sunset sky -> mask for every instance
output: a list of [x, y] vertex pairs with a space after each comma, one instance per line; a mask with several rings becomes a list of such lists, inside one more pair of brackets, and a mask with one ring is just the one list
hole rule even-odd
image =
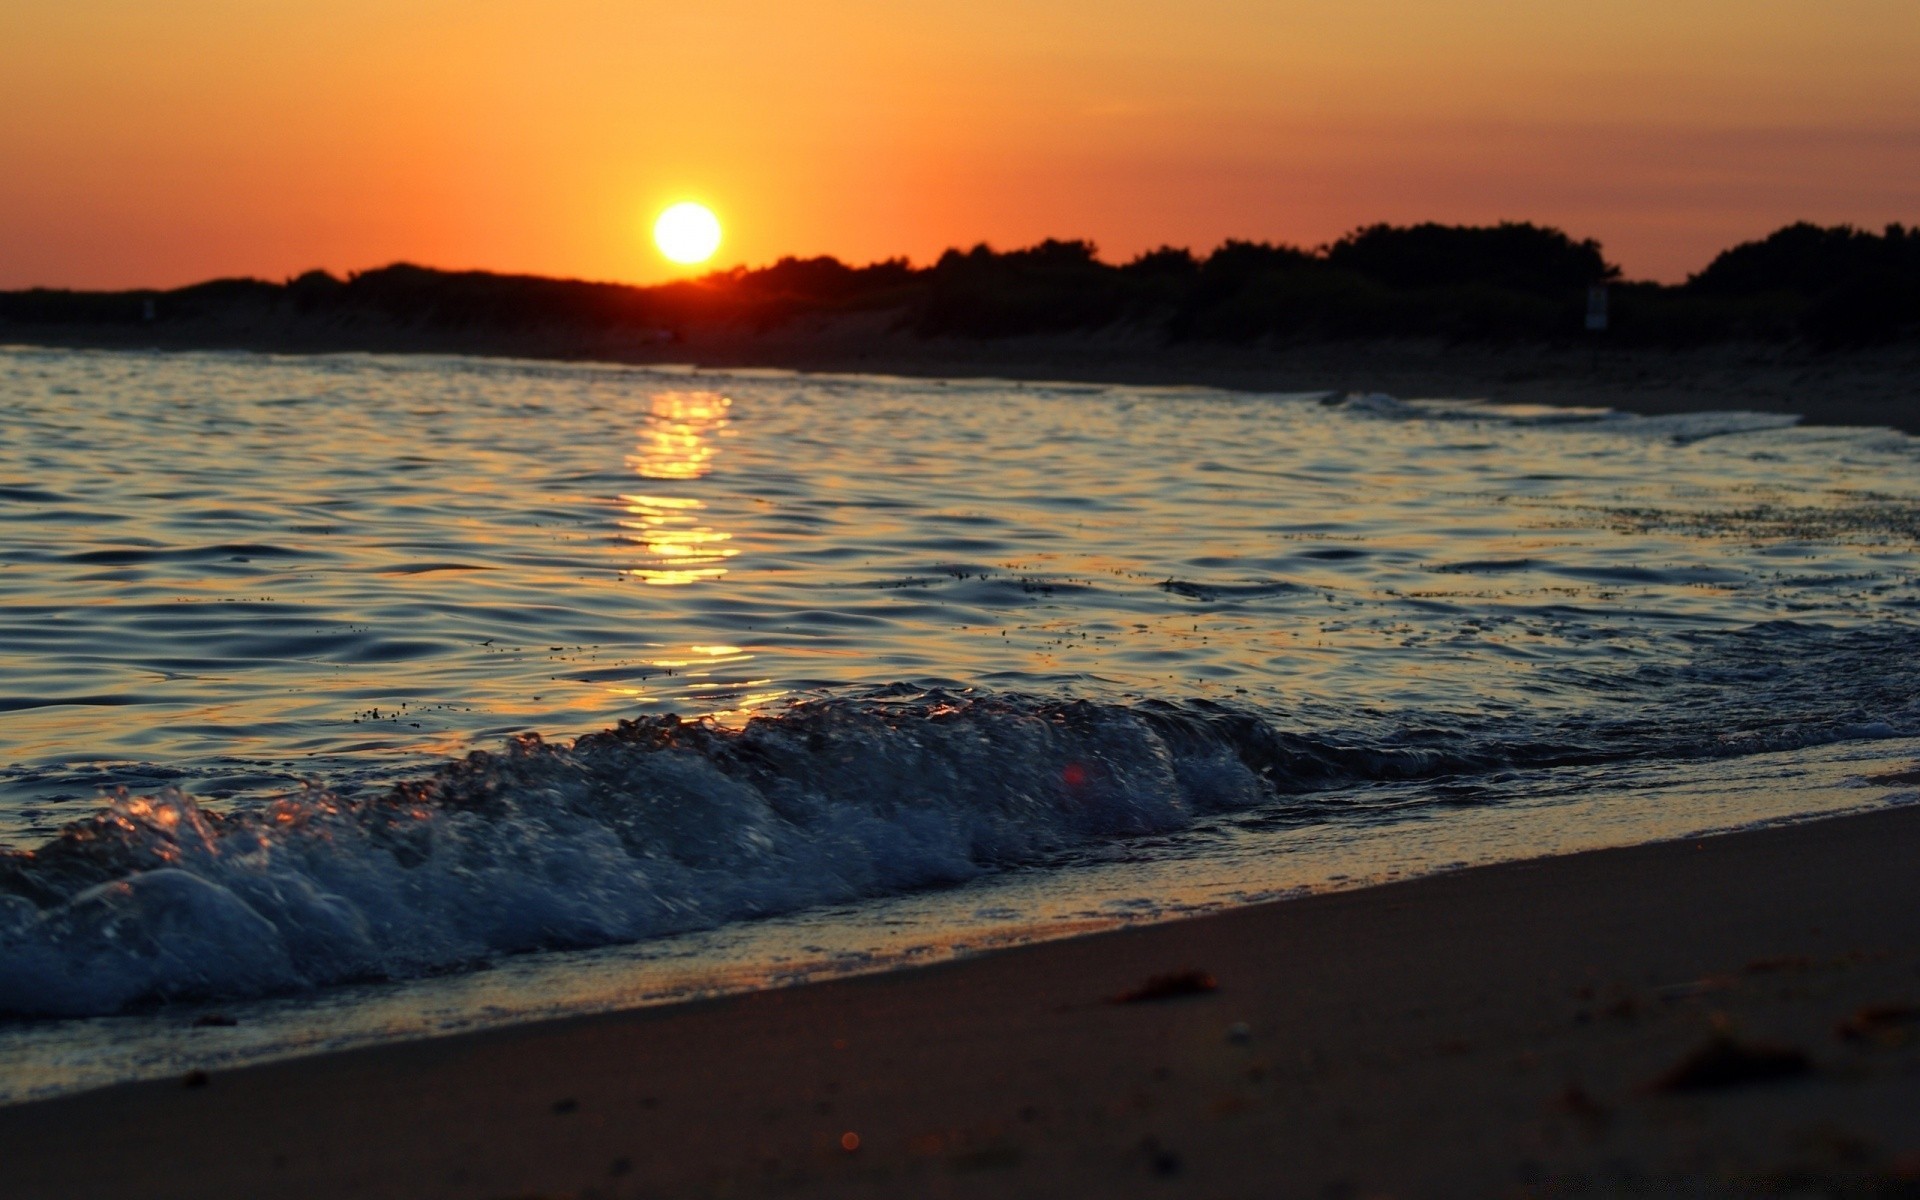
[[1316, 244], [1367, 222], [1537, 220], [1600, 239], [1631, 276], [1679, 279], [1720, 248], [1798, 218], [1869, 225], [1920, 221], [1920, 10], [1915, 0], [923, 0], [625, 0], [0, 0], [0, 286], [170, 286], [218, 275], [286, 276], [317, 266], [343, 273], [395, 261], [645, 282], [673, 274], [646, 232], [661, 208], [688, 198], [712, 206], [728, 232], [715, 265], [766, 263], [786, 253], [928, 260], [948, 246], [1086, 236], [1115, 260], [1164, 243], [1204, 250], [1229, 237]]

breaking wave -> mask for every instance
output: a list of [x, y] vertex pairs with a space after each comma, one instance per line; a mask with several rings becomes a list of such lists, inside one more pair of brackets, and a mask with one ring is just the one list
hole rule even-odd
[[[154, 1000], [247, 997], [455, 970], [507, 953], [623, 943], [750, 918], [962, 881], [989, 870], [1044, 862], [1119, 838], [1184, 829], [1207, 815], [1263, 805], [1305, 820], [1346, 802], [1329, 790], [1359, 782], [1429, 778], [1640, 757], [1654, 748], [1614, 727], [1558, 726], [1549, 736], [1489, 738], [1485, 729], [1431, 729], [1345, 738], [1284, 733], [1262, 715], [1203, 702], [1115, 704], [900, 688], [797, 705], [736, 730], [667, 716], [634, 721], [560, 745], [526, 734], [498, 752], [478, 752], [372, 799], [351, 799], [318, 789], [223, 814], [178, 791], [120, 797], [37, 850], [0, 857], [0, 1011], [20, 1015], [102, 1015]], [[1666, 753], [1738, 753], [1740, 746], [1680, 739]], [[1875, 735], [1881, 729], [1806, 730], [1792, 741]]]

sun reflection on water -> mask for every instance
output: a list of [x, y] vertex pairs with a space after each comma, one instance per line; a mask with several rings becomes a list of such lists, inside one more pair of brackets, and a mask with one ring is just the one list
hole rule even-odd
[[[659, 494], [651, 490], [621, 496], [626, 543], [640, 546], [646, 555], [642, 565], [625, 569], [625, 574], [650, 586], [679, 587], [720, 579], [728, 573], [727, 562], [740, 552], [730, 544], [734, 535], [711, 525], [706, 502], [691, 496]], [[720, 450], [719, 439], [730, 436], [729, 398], [712, 392], [675, 391], [655, 394], [627, 465], [646, 481], [692, 482], [713, 472]], [[729, 724], [744, 720], [765, 705], [788, 694], [769, 678], [746, 678], [743, 667], [755, 657], [738, 646], [717, 644], [696, 644], [664, 653], [647, 664], [681, 681], [677, 692], [706, 710], [705, 716]], [[660, 695], [642, 686], [611, 689], [631, 701], [652, 701]]]
[[713, 442], [727, 428], [731, 400], [714, 392], [660, 392], [653, 396], [647, 422], [643, 427], [636, 452], [628, 462], [643, 478], [682, 480], [697, 479], [709, 473], [719, 449]]
[[[620, 521], [629, 541], [640, 545], [648, 555], [647, 563], [626, 573], [651, 586], [682, 586], [726, 575], [725, 562], [739, 552], [726, 545], [733, 535], [713, 528], [702, 515], [707, 506], [697, 498], [648, 494], [621, 495], [627, 516]], [[667, 392], [654, 395], [634, 453], [628, 456], [627, 463], [642, 479], [684, 481], [697, 479], [711, 472], [720, 448], [714, 443], [727, 431], [730, 399], [711, 392]]]

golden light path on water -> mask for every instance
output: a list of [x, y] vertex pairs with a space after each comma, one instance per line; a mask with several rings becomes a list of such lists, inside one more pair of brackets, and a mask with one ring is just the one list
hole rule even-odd
[[[620, 526], [631, 531], [630, 540], [645, 549], [650, 561], [628, 573], [645, 583], [658, 586], [681, 586], [726, 575], [725, 562], [739, 552], [727, 545], [733, 536], [704, 522], [705, 502], [689, 496], [630, 494], [620, 497], [627, 507]], [[690, 481], [710, 474], [720, 450], [716, 442], [727, 433], [730, 399], [712, 392], [672, 392], [653, 395], [647, 422], [641, 427], [637, 449], [626, 461], [640, 478], [651, 481]]]
[[[688, 496], [633, 493], [620, 496], [626, 510], [619, 526], [628, 531], [627, 540], [645, 551], [644, 565], [625, 569], [630, 577], [653, 587], [681, 587], [724, 578], [727, 562], [740, 552], [729, 544], [733, 536], [709, 524], [704, 501]], [[691, 481], [710, 474], [721, 451], [720, 440], [730, 435], [727, 397], [711, 391], [668, 391], [652, 395], [635, 451], [627, 457], [627, 464], [641, 479], [666, 483]], [[682, 689], [696, 699], [724, 692], [728, 706], [702, 714], [724, 723], [737, 723], [761, 707], [788, 694], [782, 689], [767, 690], [770, 678], [721, 683], [713, 680], [715, 672], [739, 670], [754, 657], [735, 645], [690, 645], [685, 656], [655, 658], [652, 665], [687, 680]], [[657, 699], [643, 687], [617, 686], [610, 693], [636, 702]]]

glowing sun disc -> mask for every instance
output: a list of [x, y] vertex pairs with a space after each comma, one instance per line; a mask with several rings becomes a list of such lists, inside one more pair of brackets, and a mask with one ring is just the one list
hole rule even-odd
[[719, 247], [722, 235], [719, 221], [709, 209], [697, 203], [683, 202], [672, 206], [661, 214], [654, 225], [655, 243], [665, 257], [679, 264], [696, 264], [709, 259]]

